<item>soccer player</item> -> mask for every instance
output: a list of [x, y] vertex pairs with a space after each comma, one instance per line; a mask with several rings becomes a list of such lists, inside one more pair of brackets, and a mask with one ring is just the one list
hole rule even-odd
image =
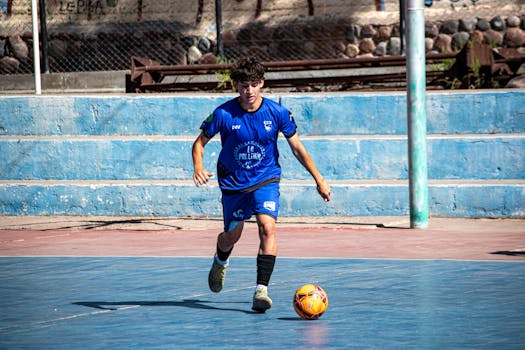
[[216, 250], [208, 280], [211, 291], [220, 292], [224, 284], [229, 258], [234, 246], [241, 236], [245, 221], [255, 214], [258, 227], [260, 242], [257, 258], [257, 284], [253, 299], [253, 311], [264, 312], [272, 306], [267, 289], [274, 267], [277, 251], [275, 231], [279, 208], [279, 183], [281, 176], [281, 170], [278, 160], [277, 140], [280, 132], [285, 136], [294, 155], [315, 180], [319, 194], [326, 201], [330, 201], [330, 187], [321, 175], [309, 154], [303, 145], [296, 131], [296, 124], [289, 110], [277, 103], [260, 95], [264, 84], [264, 66], [254, 57], [245, 57], [234, 63], [230, 75], [239, 96], [226, 102], [217, 108], [201, 124], [201, 132], [193, 144], [192, 153], [194, 170], [193, 179], [196, 186], [205, 185], [213, 175], [203, 167], [204, 148], [213, 136], [220, 133], [222, 147], [217, 164], [217, 177], [222, 196], [224, 231], [218, 235]]

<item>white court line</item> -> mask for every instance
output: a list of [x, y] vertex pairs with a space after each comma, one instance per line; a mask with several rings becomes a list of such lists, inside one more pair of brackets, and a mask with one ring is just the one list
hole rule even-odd
[[[135, 305], [131, 304], [127, 306], [111, 308], [89, 312], [70, 315], [52, 319], [40, 321], [32, 321], [27, 324], [12, 325], [4, 327], [0, 327], [0, 332], [11, 331], [26, 331], [30, 328], [42, 328], [49, 327], [56, 323], [69, 320], [83, 317], [96, 316], [96, 315], [132, 309], [136, 309], [141, 307], [144, 305]], [[226, 289], [221, 292], [226, 293], [236, 292], [242, 290], [255, 288], [255, 285], [246, 286], [232, 289]], [[194, 295], [180, 297], [181, 300], [192, 299], [212, 294], [210, 291], [205, 293], [193, 294]], [[109, 303], [108, 306], [112, 306]], [[90, 307], [88, 306], [82, 306], [85, 307]]]
[[94, 315], [98, 314], [107, 313], [116, 310], [111, 310], [100, 310], [87, 313], [73, 314], [75, 315], [61, 317], [59, 318], [41, 321], [36, 321], [30, 322], [28, 326], [22, 325], [15, 325], [4, 327], [0, 327], [0, 331], [10, 330], [15, 329], [22, 330], [26, 330], [31, 327], [44, 327], [49, 326], [53, 323], [77, 318], [81, 317]]
[[[525, 263], [525, 260], [507, 260], [502, 258], [500, 259], [471, 259], [449, 258], [441, 258], [437, 257], [425, 258], [388, 257], [381, 257], [377, 258], [367, 257], [324, 256], [302, 257], [292, 256], [278, 256], [278, 259], [303, 260], [333, 260], [382, 261], [406, 261], [415, 262], [440, 261], [463, 262], [503, 263]], [[143, 258], [174, 259], [197, 258], [210, 259], [210, 256], [190, 255], [192, 256], [182, 255], [69, 255], [65, 254], [59, 255], [4, 255], [0, 254], [0, 258], [92, 258], [96, 259], [113, 258], [119, 259], [124, 258], [142, 259]], [[252, 256], [236, 256], [233, 258], [255, 258]]]

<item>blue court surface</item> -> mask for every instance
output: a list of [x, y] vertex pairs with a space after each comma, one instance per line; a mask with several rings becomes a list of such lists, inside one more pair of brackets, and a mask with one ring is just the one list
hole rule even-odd
[[[255, 277], [255, 258], [233, 257], [223, 292], [215, 294], [208, 290], [206, 279], [212, 258], [14, 257], [2, 257], [0, 261], [0, 349], [525, 349], [525, 263], [475, 261], [318, 259], [279, 258], [269, 289], [275, 306], [265, 314], [255, 314], [250, 309]], [[300, 285], [313, 282], [321, 285], [329, 295], [329, 307], [325, 315], [315, 321], [301, 320], [292, 308], [292, 295]]]

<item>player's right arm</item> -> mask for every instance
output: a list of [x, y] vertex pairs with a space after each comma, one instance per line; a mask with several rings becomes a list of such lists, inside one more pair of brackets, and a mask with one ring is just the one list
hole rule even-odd
[[193, 164], [194, 170], [193, 179], [196, 186], [200, 186], [208, 183], [209, 179], [213, 174], [208, 172], [203, 166], [204, 146], [209, 142], [211, 138], [207, 137], [204, 132], [201, 132], [199, 136], [196, 139], [193, 144], [192, 151]]

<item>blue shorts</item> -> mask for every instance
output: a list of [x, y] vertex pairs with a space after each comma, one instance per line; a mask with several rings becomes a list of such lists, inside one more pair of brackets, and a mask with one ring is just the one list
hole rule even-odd
[[279, 182], [272, 182], [262, 186], [251, 192], [241, 193], [223, 193], [222, 196], [223, 216], [224, 224], [224, 231], [227, 232], [231, 230], [230, 224], [235, 221], [243, 221], [248, 219], [255, 214], [266, 214], [272, 216], [277, 220], [279, 208]]

